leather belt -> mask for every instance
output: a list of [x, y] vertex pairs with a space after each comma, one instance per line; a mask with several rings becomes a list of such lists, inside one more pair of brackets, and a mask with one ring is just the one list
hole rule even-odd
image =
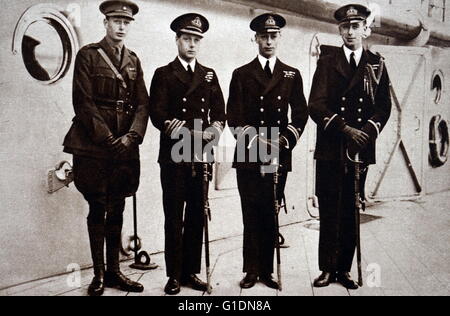
[[97, 106], [102, 109], [109, 110], [115, 110], [120, 113], [124, 112], [126, 109], [130, 104], [122, 100], [117, 100], [119, 101], [102, 101], [96, 102]]

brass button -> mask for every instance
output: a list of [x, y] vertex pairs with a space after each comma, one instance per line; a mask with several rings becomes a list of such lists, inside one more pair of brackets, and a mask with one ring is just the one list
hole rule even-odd
[[201, 100], [204, 104], [205, 100], [203, 97]]
[[361, 118], [360, 118], [358, 118], [358, 122], [360, 122], [361, 124], [362, 120]]
[[360, 107], [358, 110], [359, 113], [362, 113], [362, 109]]
[[278, 100], [282, 100], [282, 97], [280, 96], [278, 96]]
[[346, 97], [342, 97], [342, 101], [346, 101]]
[[201, 111], [203, 113], [205, 113], [205, 109], [202, 108]]
[[183, 98], [183, 102], [187, 102], [187, 98]]
[[262, 108], [259, 110], [263, 113], [265, 110], [266, 109]]
[[342, 112], [345, 112], [346, 110], [345, 106], [344, 108], [343, 106], [341, 109]]
[[278, 107], [278, 112], [281, 113], [281, 109], [279, 108]]
[[187, 112], [187, 109], [182, 109], [182, 112], [185, 113]]
[[361, 103], [363, 103], [364, 99], [363, 101], [363, 98], [360, 98], [359, 101]]
[[264, 96], [261, 96], [260, 99], [263, 100], [264, 100]]

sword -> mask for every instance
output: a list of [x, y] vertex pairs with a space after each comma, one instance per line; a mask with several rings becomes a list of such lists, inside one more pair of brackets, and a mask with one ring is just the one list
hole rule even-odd
[[276, 160], [273, 162], [273, 166], [275, 169], [273, 175], [273, 180], [274, 184], [273, 188], [274, 206], [274, 211], [275, 227], [276, 235], [275, 242], [277, 262], [277, 274], [278, 280], [279, 290], [282, 291], [282, 279], [281, 262], [281, 258], [280, 234], [279, 216], [280, 210], [280, 205], [278, 197], [278, 188], [280, 179], [279, 166]]
[[361, 198], [361, 188], [360, 184], [361, 180], [361, 170], [360, 166], [364, 163], [360, 160], [360, 155], [358, 152], [355, 156], [354, 160], [352, 160], [347, 150], [347, 156], [350, 161], [354, 163], [355, 169], [355, 212], [356, 234], [357, 257], [358, 275], [358, 283], [361, 288], [363, 286], [362, 267], [361, 243], [360, 230], [361, 220], [360, 215], [364, 208], [364, 204]]
[[211, 279], [210, 260], [209, 237], [209, 221], [211, 221], [211, 209], [210, 209], [208, 193], [209, 189], [209, 183], [212, 175], [209, 168], [210, 164], [208, 164], [206, 159], [204, 159], [203, 164], [203, 185], [202, 189], [203, 195], [204, 220], [204, 228], [205, 250], [206, 271], [207, 281], [207, 293], [210, 294], [212, 293]]

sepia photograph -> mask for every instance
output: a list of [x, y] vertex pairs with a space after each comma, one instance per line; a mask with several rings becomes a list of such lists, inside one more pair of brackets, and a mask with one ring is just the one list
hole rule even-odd
[[2, 11], [0, 58], [0, 211], [0, 296], [60, 296], [167, 297], [154, 303], [174, 312], [193, 312], [199, 315], [224, 312], [277, 312], [295, 297], [450, 296], [450, 132], [450, 1], [439, 0], [0, 0]]

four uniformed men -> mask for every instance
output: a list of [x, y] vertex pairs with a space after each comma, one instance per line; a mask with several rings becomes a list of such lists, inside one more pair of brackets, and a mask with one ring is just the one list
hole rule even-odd
[[[217, 145], [227, 120], [223, 95], [215, 71], [200, 64], [196, 59], [202, 39], [209, 28], [209, 21], [200, 14], [191, 13], [180, 16], [172, 22], [171, 29], [175, 32], [178, 55], [173, 62], [155, 71], [148, 98], [139, 57], [123, 45], [131, 24], [139, 10], [136, 4], [128, 0], [107, 0], [99, 8], [105, 15], [106, 36], [101, 42], [83, 47], [76, 57], [73, 87], [73, 104], [76, 116], [64, 143], [65, 152], [73, 154], [75, 185], [89, 204], [88, 228], [95, 276], [87, 293], [92, 296], [102, 296], [105, 286], [132, 292], [143, 292], [143, 286], [126, 278], [120, 271], [119, 256], [125, 199], [135, 194], [138, 188], [140, 174], [139, 145], [143, 142], [149, 117], [161, 133], [159, 159], [165, 219], [165, 254], [168, 282], [164, 291], [170, 295], [179, 294], [181, 284], [205, 292], [208, 286], [196, 276], [201, 272], [202, 245], [204, 214], [202, 195], [203, 165], [213, 161], [212, 145]], [[310, 100], [311, 117], [318, 124], [316, 157], [317, 161], [317, 194], [319, 198], [321, 223], [320, 240], [320, 269], [323, 273], [313, 284], [317, 287], [324, 287], [337, 280], [350, 290], [358, 287], [350, 276], [355, 247], [354, 169], [349, 162], [350, 156], [359, 153], [366, 167], [375, 163], [375, 142], [389, 118], [391, 107], [388, 75], [382, 58], [363, 48], [363, 40], [367, 35], [367, 18], [371, 11], [364, 6], [350, 5], [338, 10], [335, 15], [344, 44], [343, 48], [329, 49], [320, 58], [314, 80]], [[298, 143], [308, 121], [308, 107], [303, 91], [303, 83], [300, 71], [281, 62], [277, 57], [277, 50], [286, 20], [278, 14], [268, 13], [256, 17], [250, 25], [260, 52], [252, 62], [235, 70], [232, 78], [228, 103], [228, 120], [237, 140], [235, 164], [244, 222], [244, 271], [246, 275], [239, 285], [246, 289], [253, 287], [258, 280], [271, 288], [278, 289], [279, 285], [273, 278], [274, 249], [278, 235], [274, 219], [273, 196], [274, 178], [269, 175], [276, 170], [281, 174], [277, 197], [283, 198], [288, 174], [292, 169], [292, 151]], [[104, 246], [106, 240], [107, 268], [105, 273]], [[362, 179], [368, 174], [365, 167]]]
[[375, 148], [376, 140], [389, 119], [391, 110], [390, 83], [383, 58], [363, 48], [363, 41], [368, 35], [368, 26], [366, 21], [371, 12], [368, 8], [358, 5], [350, 5], [340, 8], [334, 15], [339, 24], [339, 30], [344, 42], [344, 47], [331, 50], [321, 56], [314, 78], [309, 104], [311, 116], [318, 126], [315, 157], [317, 161], [316, 174], [316, 192], [319, 199], [320, 227], [319, 266], [323, 273], [313, 284], [317, 287], [325, 287], [336, 280], [349, 289], [357, 289], [358, 285], [351, 279], [350, 275], [356, 244], [355, 195], [355, 167], [350, 161], [357, 153], [364, 164], [361, 179], [361, 192], [364, 189], [368, 166], [375, 163]]

